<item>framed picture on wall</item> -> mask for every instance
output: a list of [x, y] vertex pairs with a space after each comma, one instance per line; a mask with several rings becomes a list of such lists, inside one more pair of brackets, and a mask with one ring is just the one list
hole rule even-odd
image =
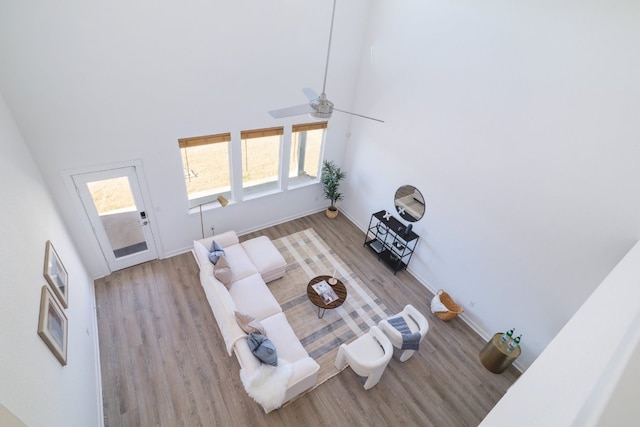
[[38, 334], [63, 366], [67, 364], [68, 320], [62, 308], [57, 301], [50, 289], [45, 284], [42, 288], [38, 329]]
[[51, 241], [47, 241], [46, 246], [44, 270], [44, 275], [47, 281], [50, 285], [64, 308], [68, 308], [68, 275], [66, 270], [53, 245]]

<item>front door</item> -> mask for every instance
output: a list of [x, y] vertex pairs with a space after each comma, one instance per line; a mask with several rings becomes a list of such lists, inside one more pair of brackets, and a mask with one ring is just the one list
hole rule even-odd
[[158, 258], [156, 247], [150, 225], [149, 214], [145, 206], [135, 167], [131, 166], [73, 175], [73, 180], [89, 220], [111, 271], [118, 270]]

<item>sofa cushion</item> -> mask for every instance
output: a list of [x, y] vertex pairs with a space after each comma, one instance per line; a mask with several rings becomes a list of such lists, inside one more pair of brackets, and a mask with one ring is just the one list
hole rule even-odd
[[261, 321], [266, 318], [282, 311], [280, 306], [271, 292], [258, 273], [252, 275], [243, 279], [234, 281], [229, 287], [229, 292], [237, 308], [237, 311], [248, 314]]
[[263, 334], [261, 335], [266, 335], [266, 331], [262, 323], [253, 317], [247, 314], [236, 311], [235, 314], [236, 320], [241, 329], [247, 333], [253, 332]]
[[216, 320], [217, 325], [224, 339], [227, 351], [230, 357], [233, 353], [234, 344], [240, 339], [246, 337], [246, 333], [242, 330], [236, 321], [234, 312], [238, 310], [227, 288], [212, 275], [208, 275], [201, 271], [200, 276], [201, 283], [205, 291], [206, 296]]
[[209, 275], [213, 275], [213, 265], [210, 261], [208, 257], [209, 252], [208, 247], [206, 247], [199, 241], [194, 241], [194, 246], [193, 253], [194, 251], [195, 258], [201, 271], [203, 271]]
[[214, 240], [213, 240], [210, 247], [208, 257], [210, 261], [215, 265], [218, 261], [220, 257], [225, 255], [225, 252], [221, 246]]
[[283, 256], [277, 249], [269, 238], [265, 236], [260, 236], [240, 243], [251, 261], [267, 283], [283, 276], [286, 271], [286, 262]]
[[226, 256], [219, 256], [218, 262], [214, 264], [214, 276], [222, 283], [226, 286], [230, 285], [233, 279], [233, 273], [227, 260]]
[[265, 328], [267, 334], [279, 352], [279, 357], [290, 362], [296, 362], [309, 356], [291, 327], [284, 313], [282, 312], [265, 319], [261, 322]]
[[226, 258], [229, 263], [234, 275], [234, 282], [252, 275], [258, 272], [256, 268], [240, 244], [225, 247]]
[[272, 341], [262, 334], [250, 332], [247, 341], [250, 349], [255, 356], [262, 362], [269, 365], [277, 366], [278, 358], [276, 348]]
[[224, 249], [235, 244], [239, 244], [239, 241], [236, 233], [232, 230], [233, 231], [229, 231], [211, 236], [198, 240], [201, 244], [207, 248], [210, 248], [213, 241], [214, 240]]

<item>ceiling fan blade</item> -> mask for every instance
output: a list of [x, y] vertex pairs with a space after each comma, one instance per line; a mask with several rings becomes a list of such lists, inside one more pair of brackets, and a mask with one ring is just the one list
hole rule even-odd
[[306, 88], [302, 89], [305, 96], [309, 99], [310, 103], [271, 111], [268, 113], [275, 119], [306, 114], [310, 114], [316, 118], [326, 119], [330, 118], [334, 110], [344, 113], [383, 123], [385, 121], [375, 118], [334, 108], [334, 104], [326, 98], [326, 87], [330, 55], [331, 51], [332, 39], [336, 7], [336, 0], [333, 0], [333, 4], [331, 18], [326, 60], [325, 64], [324, 77], [321, 96], [316, 91], [310, 88]]
[[316, 100], [319, 96], [316, 91], [310, 88], [301, 89], [310, 101]]
[[384, 123], [384, 121], [379, 119], [368, 116], [363, 115], [338, 109], [339, 108], [333, 108], [334, 111], [338, 111], [344, 113], [360, 117]]
[[277, 119], [282, 118], [312, 113], [315, 111], [311, 106], [309, 103], [285, 108], [269, 111], [269, 113], [272, 117]]

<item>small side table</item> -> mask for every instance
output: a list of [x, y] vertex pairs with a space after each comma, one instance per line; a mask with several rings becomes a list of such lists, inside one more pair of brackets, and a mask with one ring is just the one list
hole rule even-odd
[[512, 351], [508, 353], [505, 347], [500, 347], [498, 344], [503, 333], [500, 332], [495, 334], [487, 343], [484, 348], [480, 351], [479, 356], [481, 363], [490, 371], [497, 374], [503, 373], [521, 354], [521, 350], [520, 346], [517, 347]]
[[324, 302], [321, 296], [316, 293], [312, 286], [322, 281], [329, 281], [332, 276], [325, 275], [321, 275], [310, 280], [307, 287], [307, 295], [309, 300], [318, 307], [318, 318], [323, 318], [326, 309], [335, 309], [343, 304], [347, 297], [347, 291], [345, 286], [338, 278], [335, 285], [331, 285], [339, 299], [328, 304]]

